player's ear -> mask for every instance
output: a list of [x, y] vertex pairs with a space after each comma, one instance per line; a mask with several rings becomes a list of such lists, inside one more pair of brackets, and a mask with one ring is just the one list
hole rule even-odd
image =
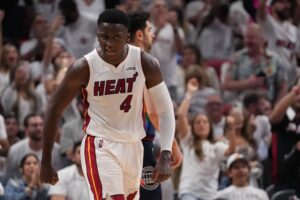
[[143, 32], [141, 30], [137, 30], [136, 33], [136, 35], [137, 39], [142, 40], [143, 40]]

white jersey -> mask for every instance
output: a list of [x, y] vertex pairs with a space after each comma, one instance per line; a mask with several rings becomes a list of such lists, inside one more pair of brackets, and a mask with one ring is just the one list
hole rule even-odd
[[83, 89], [84, 102], [87, 109], [85, 115], [84, 128], [87, 134], [97, 137], [116, 142], [135, 142], [140, 140], [145, 136], [145, 132], [143, 124], [143, 91], [145, 83], [145, 78], [141, 64], [141, 52], [139, 48], [129, 45], [128, 55], [123, 62], [122, 62], [116, 67], [108, 63], [101, 58], [95, 48], [95, 50], [84, 56], [89, 64], [90, 74], [89, 82], [86, 88]]

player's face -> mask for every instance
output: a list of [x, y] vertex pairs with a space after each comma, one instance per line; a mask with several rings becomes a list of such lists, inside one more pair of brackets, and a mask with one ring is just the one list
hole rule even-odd
[[117, 62], [121, 60], [124, 56], [125, 45], [127, 44], [129, 37], [128, 29], [123, 25], [121, 24], [103, 23], [98, 26], [98, 38], [99, 44], [101, 48], [101, 54], [102, 52], [103, 59], [109, 62]]
[[143, 32], [143, 44], [145, 51], [149, 52], [151, 48], [153, 43], [154, 36], [151, 25], [149, 21], [146, 21], [146, 26]]

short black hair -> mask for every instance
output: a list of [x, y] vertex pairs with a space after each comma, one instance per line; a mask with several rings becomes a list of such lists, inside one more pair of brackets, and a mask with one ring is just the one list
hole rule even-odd
[[107, 23], [120, 24], [124, 25], [125, 27], [129, 29], [130, 25], [130, 24], [129, 20], [128, 15], [121, 11], [117, 9], [106, 9], [100, 14], [98, 18], [97, 23], [98, 26], [103, 23]]
[[77, 147], [81, 146], [82, 141], [81, 140], [76, 142], [75, 142], [73, 146], [73, 153], [75, 153], [77, 148]]
[[147, 24], [146, 23], [148, 19], [149, 21], [150, 16], [149, 12], [139, 11], [134, 11], [136, 12], [132, 12], [128, 13], [128, 15], [130, 23], [129, 34], [130, 32], [130, 40], [134, 42], [135, 36], [136, 31], [140, 30], [144, 30], [146, 28]]
[[33, 117], [42, 117], [38, 114], [34, 113], [31, 113], [27, 115], [24, 120], [24, 127], [26, 127], [27, 128], [29, 124], [29, 119]]
[[62, 0], [60, 1], [58, 6], [60, 10], [64, 11], [67, 10], [73, 11], [77, 11], [77, 5], [75, 1], [73, 0]]
[[10, 119], [16, 119], [17, 121], [17, 117], [15, 113], [14, 112], [10, 112], [8, 113], [4, 113], [3, 117], [5, 120]]
[[250, 105], [254, 103], [254, 104], [258, 102], [260, 99], [264, 99], [265, 97], [265, 95], [260, 92], [252, 91], [247, 93], [246, 93], [243, 99], [243, 104], [245, 108], [248, 108]]

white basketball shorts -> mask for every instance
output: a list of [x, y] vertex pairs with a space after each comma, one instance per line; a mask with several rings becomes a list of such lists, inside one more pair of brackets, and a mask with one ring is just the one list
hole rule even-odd
[[105, 199], [106, 196], [117, 196], [123, 196], [127, 199], [132, 199], [130, 200], [138, 199], [142, 171], [143, 159], [143, 146], [141, 141], [128, 143], [122, 143], [109, 141], [89, 135], [85, 135], [81, 145], [81, 160], [83, 172], [89, 187], [90, 200], [100, 200]]

